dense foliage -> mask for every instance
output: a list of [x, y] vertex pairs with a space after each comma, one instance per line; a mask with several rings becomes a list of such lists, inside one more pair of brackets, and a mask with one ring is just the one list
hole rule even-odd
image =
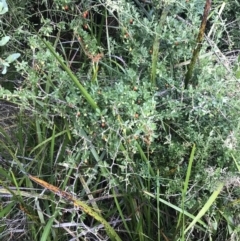
[[[23, 240], [106, 240], [107, 235], [114, 240], [237, 240], [239, 236], [239, 179], [238, 175], [239, 131], [239, 60], [237, 56], [239, 49], [239, 14], [234, 10], [239, 4], [235, 1], [213, 1], [203, 44], [189, 85], [185, 89], [184, 80], [188, 66], [192, 57], [203, 16], [205, 1], [128, 1], [122, 0], [90, 1], [66, 1], [58, 0], [37, 2], [12, 0], [8, 2], [8, 10], [1, 19], [2, 36], [11, 36], [10, 41], [1, 48], [1, 61], [14, 53], [20, 53], [21, 57], [16, 62], [17, 54], [7, 67], [7, 73], [1, 76], [0, 105], [19, 107], [9, 112], [14, 119], [12, 128], [0, 127], [0, 173], [3, 204], [0, 208], [0, 237], [7, 241], [12, 234], [15, 240], [19, 237], [13, 221], [10, 234], [8, 220], [21, 220]], [[27, 173], [89, 202], [95, 211], [101, 210], [100, 214], [116, 231], [120, 237], [111, 236], [103, 221], [72, 207], [59, 191], [60, 199], [48, 191], [41, 196], [37, 185], [29, 179]], [[225, 186], [213, 205], [206, 210], [202, 219], [190, 229], [189, 225], [206, 203], [212, 200], [211, 194], [218, 188], [220, 182]], [[18, 192], [11, 192], [13, 185]]]

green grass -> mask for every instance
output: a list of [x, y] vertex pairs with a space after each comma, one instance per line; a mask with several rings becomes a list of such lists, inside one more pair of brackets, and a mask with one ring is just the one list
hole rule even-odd
[[[239, 171], [238, 146], [232, 149], [225, 147], [230, 140], [229, 133], [238, 133], [238, 93], [235, 89], [235, 79], [224, 71], [220, 63], [214, 63], [207, 57], [199, 62], [197, 77], [202, 79], [197, 88], [184, 89], [182, 82], [186, 69], [174, 67], [191, 58], [191, 47], [196, 39], [192, 33], [199, 28], [200, 20], [194, 12], [203, 10], [196, 0], [188, 6], [188, 2], [164, 5], [144, 5], [136, 0], [136, 4], [90, 6], [83, 1], [80, 8], [70, 4], [68, 11], [61, 9], [61, 3], [56, 1], [48, 15], [54, 23], [56, 17], [67, 25], [50, 30], [47, 24], [38, 32], [31, 26], [24, 30], [29, 37], [23, 58], [24, 62], [17, 63], [16, 72], [21, 73], [24, 80], [18, 88], [11, 92], [0, 88], [1, 99], [8, 99], [19, 107], [12, 115], [16, 117], [12, 131], [0, 125], [0, 236], [1, 240], [12, 238], [31, 240], [134, 240], [138, 241], [163, 240], [226, 240], [239, 237], [239, 229], [235, 215], [239, 210], [239, 188], [236, 184]], [[188, 28], [174, 17], [185, 8], [195, 14], [189, 14], [193, 26]], [[15, 19], [14, 24], [24, 23], [24, 10], [21, 14], [22, 21]], [[104, 53], [100, 60], [94, 63], [94, 56]], [[177, 33], [188, 36], [188, 42]], [[88, 11], [88, 18], [83, 17], [83, 11]], [[159, 16], [154, 15], [160, 8], [162, 12]], [[38, 14], [45, 16], [43, 10], [39, 10]], [[20, 227], [14, 226], [17, 219]], [[22, 228], [21, 234], [14, 231]], [[204, 45], [202, 51], [209, 47]]]

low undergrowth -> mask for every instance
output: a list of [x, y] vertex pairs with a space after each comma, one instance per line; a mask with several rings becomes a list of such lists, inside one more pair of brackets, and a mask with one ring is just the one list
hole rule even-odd
[[161, 3], [156, 1], [142, 3], [138, 1], [129, 2], [124, 0], [84, 3], [53, 1], [52, 6], [45, 2], [29, 5], [38, 11], [34, 14], [21, 10], [25, 6], [19, 6], [13, 1], [9, 3], [9, 12], [22, 21], [7, 16], [3, 21], [2, 29], [14, 35], [15, 45], [10, 41], [3, 51], [5, 55], [16, 48], [22, 57], [9, 72], [19, 76], [14, 91], [4, 88], [0, 88], [0, 98], [19, 107], [15, 113], [15, 127], [10, 134], [4, 125], [0, 127], [0, 195], [2, 202], [0, 209], [0, 237], [4, 240], [110, 240], [236, 240], [239, 236], [239, 180], [238, 145], [239, 120], [239, 97], [237, 72], [217, 45], [227, 32], [217, 24], [220, 19], [218, 13], [223, 4], [220, 0], [213, 3], [206, 31], [212, 33], [206, 36], [189, 85], [184, 87], [184, 78], [194, 50], [204, 7], [199, 1], [182, 1]]

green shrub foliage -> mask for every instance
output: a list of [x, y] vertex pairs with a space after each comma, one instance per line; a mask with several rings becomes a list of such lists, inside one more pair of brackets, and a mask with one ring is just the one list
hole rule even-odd
[[[44, 0], [40, 6], [28, 3], [38, 11], [15, 28], [27, 35], [23, 60], [16, 65], [16, 70], [24, 77], [20, 87], [12, 92], [0, 88], [1, 97], [21, 104], [23, 108], [32, 112], [39, 123], [50, 131], [57, 126], [59, 133], [64, 127], [69, 131], [68, 143], [62, 153], [61, 164], [73, 168], [86, 164], [95, 168], [85, 169], [83, 175], [91, 179], [93, 186], [102, 181], [107, 194], [114, 187], [119, 187], [120, 192], [129, 193], [137, 193], [144, 189], [152, 192], [156, 191], [157, 169], [160, 174], [160, 189], [165, 199], [180, 206], [181, 196], [173, 197], [181, 192], [188, 164], [189, 157], [193, 144], [197, 145], [191, 176], [191, 190], [187, 195], [186, 207], [188, 211], [198, 209], [214, 189], [218, 180], [225, 180], [230, 175], [235, 175], [236, 168], [231, 155], [238, 153], [239, 99], [238, 83], [227, 59], [219, 58], [219, 50], [222, 31], [204, 40], [199, 59], [194, 69], [193, 84], [184, 90], [184, 79], [188, 62], [191, 58], [201, 22], [204, 5], [204, 1], [115, 1], [66, 1], [54, 0], [51, 6]], [[94, 111], [48, 48], [41, 39], [48, 41], [97, 104], [98, 109]], [[214, 1], [212, 12], [207, 32], [217, 17], [220, 1]], [[79, 169], [72, 169], [71, 177], [76, 177]], [[159, 51], [153, 49], [157, 40]], [[157, 81], [151, 80], [154, 72]], [[61, 173], [63, 180], [67, 169]], [[145, 159], [139, 149], [139, 145], [145, 155]], [[35, 168], [28, 170], [36, 174]], [[152, 233], [151, 238], [156, 240], [156, 236]], [[38, 155], [36, 150], [30, 155]], [[155, 53], [158, 58], [154, 63]], [[14, 11], [20, 11], [16, 6]], [[223, 201], [218, 202], [221, 207]], [[30, 14], [26, 12], [21, 16]], [[237, 38], [233, 33], [232, 38]]]

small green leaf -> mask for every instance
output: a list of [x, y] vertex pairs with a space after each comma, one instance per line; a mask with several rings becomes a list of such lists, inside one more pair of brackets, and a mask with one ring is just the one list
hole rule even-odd
[[4, 60], [2, 60], [0, 64], [1, 65], [7, 67], [11, 66], [10, 65], [9, 63]]
[[19, 53], [16, 53], [12, 54], [6, 58], [6, 62], [11, 63], [16, 60], [16, 59], [20, 57], [20, 54]]
[[4, 46], [10, 39], [10, 37], [8, 36], [6, 36], [2, 38], [0, 42], [0, 46]]
[[7, 67], [5, 65], [3, 68], [3, 71], [0, 73], [5, 74], [6, 74], [7, 70]]
[[8, 7], [6, 2], [7, 1], [3, 0], [0, 2], [0, 15], [2, 15], [8, 11]]
[[240, 69], [237, 69], [236, 73], [235, 71], [235, 77], [238, 79], [240, 79]]

